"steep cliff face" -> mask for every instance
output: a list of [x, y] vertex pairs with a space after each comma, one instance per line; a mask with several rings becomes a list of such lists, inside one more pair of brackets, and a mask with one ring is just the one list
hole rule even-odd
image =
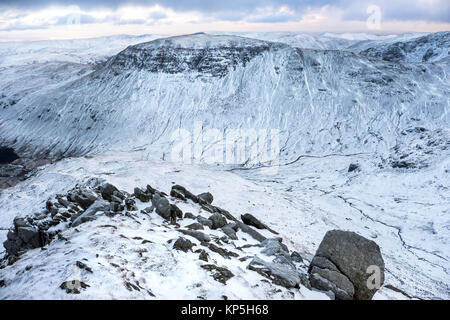
[[[150, 147], [157, 143], [162, 145], [159, 157], [171, 150], [170, 138], [175, 129], [182, 128], [192, 131], [194, 121], [200, 121], [205, 128], [215, 128], [221, 131], [230, 128], [280, 129], [280, 144], [284, 146], [282, 156], [289, 160], [304, 152], [320, 154], [330, 152], [385, 151], [394, 146], [401, 130], [418, 126], [435, 129], [448, 123], [448, 100], [449, 92], [447, 64], [402, 64], [369, 59], [347, 51], [301, 49], [282, 44], [232, 36], [214, 36], [203, 34], [161, 39], [129, 47], [93, 69], [73, 65], [55, 66], [53, 71], [60, 70], [61, 81], [53, 81], [53, 74], [37, 78], [34, 88], [20, 91], [11, 82], [1, 87], [5, 93], [0, 133], [3, 142], [18, 149], [37, 154], [44, 152], [56, 157], [85, 154], [109, 149], [128, 150], [138, 147]], [[23, 72], [30, 73], [31, 68], [24, 68]]]

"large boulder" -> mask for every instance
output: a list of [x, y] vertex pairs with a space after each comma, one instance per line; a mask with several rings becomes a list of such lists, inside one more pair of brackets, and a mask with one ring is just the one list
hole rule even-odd
[[[333, 291], [338, 299], [345, 299], [370, 300], [384, 281], [384, 271], [385, 265], [378, 245], [373, 241], [365, 238], [353, 232], [337, 230], [328, 231], [320, 244], [315, 256], [310, 265], [309, 269], [311, 284], [321, 290], [329, 290]], [[373, 282], [371, 276], [380, 277]], [[373, 272], [373, 270], [379, 270], [379, 274]], [[378, 281], [379, 286], [376, 285]]]

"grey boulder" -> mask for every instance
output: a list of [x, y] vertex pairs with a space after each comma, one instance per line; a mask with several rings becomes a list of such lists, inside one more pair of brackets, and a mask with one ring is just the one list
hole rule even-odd
[[87, 210], [80, 215], [78, 216], [72, 216], [74, 219], [72, 223], [72, 227], [75, 227], [85, 222], [95, 219], [95, 216], [99, 214], [97, 213], [103, 214], [111, 209], [110, 208], [110, 203], [104, 200], [100, 199], [100, 200], [95, 201]]
[[[384, 263], [379, 246], [373, 241], [365, 238], [353, 232], [334, 230], [327, 232], [321, 243], [311, 264], [309, 269], [311, 282], [317, 284], [314, 279], [320, 277], [326, 279], [341, 289], [344, 282], [342, 277], [338, 279], [336, 274], [328, 271], [332, 271], [340, 273], [346, 277], [353, 284], [354, 290], [354, 295], [349, 298], [357, 300], [370, 300], [377, 291], [379, 287], [370, 282], [372, 273], [370, 273], [373, 267], [380, 271], [378, 275], [372, 274], [379, 277], [378, 281], [380, 286], [384, 283]], [[340, 293], [332, 290], [335, 294], [339, 299]], [[347, 291], [349, 297], [351, 294], [351, 290]], [[329, 270], [326, 272], [321, 270]]]

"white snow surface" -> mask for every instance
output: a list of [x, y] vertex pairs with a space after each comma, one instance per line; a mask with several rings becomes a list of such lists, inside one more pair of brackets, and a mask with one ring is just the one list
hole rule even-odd
[[[362, 35], [310, 35], [290, 33], [253, 33], [246, 35], [260, 40], [234, 36], [198, 34], [148, 42], [157, 36], [142, 40], [135, 37], [107, 38], [64, 42], [0, 43], [0, 141], [26, 154], [68, 158], [44, 167], [33, 177], [0, 193], [0, 235], [4, 240], [14, 217], [41, 211], [48, 197], [64, 192], [90, 177], [102, 177], [126, 191], [149, 184], [167, 193], [174, 181], [197, 193], [209, 191], [214, 195], [214, 203], [236, 215], [249, 212], [280, 232], [286, 244], [310, 261], [326, 231], [333, 229], [352, 230], [378, 243], [386, 264], [386, 282], [415, 298], [449, 299], [450, 219], [450, 103], [449, 60], [439, 58], [436, 62], [407, 61], [396, 63], [358, 54], [369, 48], [382, 52], [384, 47], [399, 41], [412, 41], [424, 35], [413, 34], [375, 38]], [[45, 250], [31, 250], [13, 265], [0, 270], [0, 279], [6, 279], [7, 286], [0, 288], [0, 298], [70, 298], [58, 286], [67, 278], [67, 268], [76, 261], [85, 261], [95, 272], [83, 274], [90, 287], [75, 298], [212, 298], [287, 299], [328, 298], [323, 294], [306, 290], [272, 292], [273, 286], [261, 282], [262, 277], [240, 265], [229, 266], [237, 276], [224, 287], [199, 269], [198, 261], [187, 255], [174, 257], [166, 241], [177, 236], [173, 233], [160, 231], [164, 229], [157, 216], [139, 224], [121, 217], [105, 218], [81, 225], [82, 232], [65, 231], [70, 243], [54, 242]], [[170, 163], [171, 135], [178, 128], [192, 129], [193, 121], [201, 121], [205, 128], [273, 128], [280, 129], [281, 164], [276, 175], [262, 175], [257, 166], [239, 166], [179, 165]], [[244, 63], [239, 62], [218, 77], [210, 67], [227, 67], [236, 48], [245, 52], [256, 46], [265, 48]], [[176, 67], [191, 68], [191, 58], [208, 51], [214, 52], [198, 70], [172, 72]], [[127, 290], [123, 280], [137, 280], [157, 296]], [[155, 63], [159, 50], [166, 50], [182, 64]], [[375, 299], [406, 299], [404, 295], [382, 287]], [[392, 168], [393, 161], [405, 161], [413, 165], [411, 169]], [[145, 246], [131, 239], [136, 236], [153, 241]], [[350, 163], [359, 163], [360, 171], [346, 172]], [[117, 226], [117, 231], [98, 227], [106, 224]], [[111, 263], [125, 266], [125, 270], [116, 270]], [[120, 57], [130, 58], [123, 68]], [[217, 52], [222, 54], [220, 60], [214, 60]], [[129, 61], [144, 61], [140, 65]]]

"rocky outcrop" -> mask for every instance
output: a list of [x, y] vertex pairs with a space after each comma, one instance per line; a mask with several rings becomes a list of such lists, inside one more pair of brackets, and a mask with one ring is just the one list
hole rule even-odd
[[[313, 258], [308, 270], [299, 252], [291, 252], [281, 238], [268, 238], [252, 227], [267, 233], [270, 228], [249, 214], [243, 216], [242, 223], [227, 211], [211, 205], [212, 196], [196, 196], [183, 187], [176, 185], [172, 188], [171, 197], [149, 186], [145, 188], [134, 188], [134, 194], [130, 194], [101, 179], [94, 178], [81, 185], [76, 186], [65, 194], [58, 194], [46, 201], [45, 208], [42, 212], [20, 218], [16, 218], [4, 244], [11, 264], [20, 259], [20, 255], [27, 250], [50, 245], [52, 241], [59, 240], [70, 242], [60, 231], [49, 231], [76, 228], [75, 232], [83, 232], [80, 226], [96, 219], [100, 216], [107, 217], [120, 222], [128, 218], [141, 225], [144, 220], [154, 220], [150, 222], [164, 231], [182, 234], [163, 243], [166, 249], [177, 251], [176, 256], [186, 254], [192, 256], [193, 246], [199, 246], [194, 259], [210, 263], [201, 266], [216, 280], [224, 284], [234, 276], [233, 272], [217, 265], [218, 259], [230, 261], [229, 267], [238, 265], [241, 270], [246, 268], [261, 275], [267, 283], [293, 290], [303, 286], [324, 291], [338, 299], [370, 299], [376, 290], [367, 287], [367, 267], [377, 264], [384, 272], [384, 265], [378, 246], [373, 242], [354, 233], [334, 230], [327, 233]], [[192, 201], [191, 206], [196, 207], [200, 214], [195, 216], [191, 213], [184, 214], [177, 205], [185, 201]], [[119, 234], [123, 238], [140, 242], [144, 244], [153, 242], [142, 237]], [[73, 291], [70, 283], [66, 283], [60, 287], [68, 293], [78, 293], [81, 291]], [[91, 273], [94, 272], [82, 262], [77, 260], [78, 267]], [[141, 209], [143, 203], [151, 201], [152, 206]], [[114, 225], [106, 224], [100, 226], [117, 229]], [[144, 248], [138, 252], [141, 256], [148, 249]], [[258, 241], [247, 242], [248, 236]], [[183, 221], [183, 219], [196, 219], [197, 221]], [[147, 232], [155, 232], [152, 228]]]
[[16, 256], [20, 253], [27, 250], [41, 247], [45, 245], [50, 242], [54, 235], [49, 233], [44, 230], [38, 228], [31, 223], [27, 220], [23, 218], [16, 218], [14, 221], [14, 225], [12, 229], [8, 232], [7, 236], [7, 240], [4, 242], [4, 246], [8, 254], [12, 256]]
[[[328, 291], [332, 291], [335, 295], [337, 299], [346, 299], [367, 300], [372, 298], [384, 281], [384, 263], [380, 249], [376, 243], [361, 236], [353, 232], [335, 230], [327, 232], [318, 249], [309, 267], [310, 281], [312, 286], [320, 290]], [[369, 278], [373, 275], [373, 279]]]

